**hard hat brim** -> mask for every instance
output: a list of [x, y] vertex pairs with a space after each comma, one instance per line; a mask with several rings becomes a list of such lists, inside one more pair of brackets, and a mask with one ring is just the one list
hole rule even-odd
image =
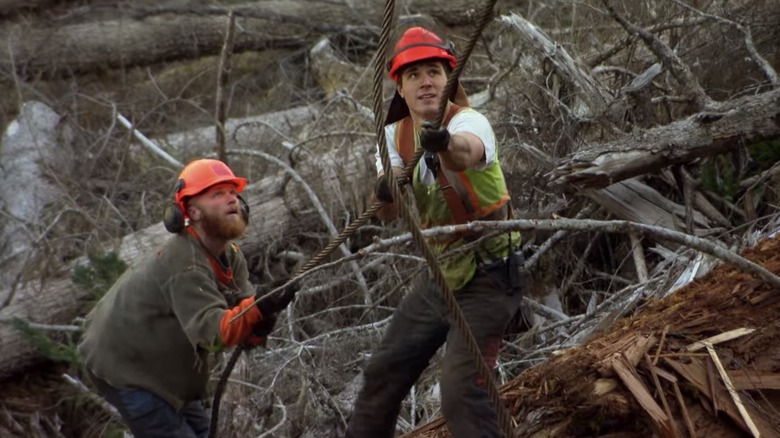
[[430, 45], [432, 46], [417, 46], [397, 53], [391, 60], [391, 67], [388, 74], [392, 80], [397, 82], [398, 78], [398, 74], [401, 69], [413, 63], [428, 60], [440, 60], [448, 63], [452, 70], [455, 66], [455, 57], [442, 47]]

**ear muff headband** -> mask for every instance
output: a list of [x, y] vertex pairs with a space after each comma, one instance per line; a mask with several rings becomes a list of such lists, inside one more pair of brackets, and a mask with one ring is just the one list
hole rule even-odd
[[238, 199], [239, 199], [240, 209], [240, 213], [246, 224], [247, 222], [248, 225], [250, 218], [250, 208], [248, 204], [245, 200], [241, 195], [237, 195]]
[[185, 214], [183, 210], [183, 206], [175, 201], [176, 194], [184, 188], [185, 184], [184, 179], [178, 179], [174, 186], [173, 193], [164, 207], [163, 218], [163, 222], [166, 230], [171, 233], [178, 234], [185, 230]]

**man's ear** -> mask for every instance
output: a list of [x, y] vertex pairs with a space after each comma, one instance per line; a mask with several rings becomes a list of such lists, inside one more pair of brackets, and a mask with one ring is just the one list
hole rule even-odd
[[187, 209], [187, 214], [190, 219], [196, 221], [200, 220], [202, 213], [200, 209], [196, 207], [190, 205]]
[[400, 82], [396, 84], [396, 88], [397, 92], [402, 99], [404, 99], [403, 93], [402, 91], [402, 87], [400, 83]]

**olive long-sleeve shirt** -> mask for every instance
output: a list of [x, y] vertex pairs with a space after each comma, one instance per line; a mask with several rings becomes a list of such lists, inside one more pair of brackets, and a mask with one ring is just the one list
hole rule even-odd
[[232, 244], [222, 257], [225, 267], [232, 269], [233, 279], [226, 285], [218, 281], [206, 253], [197, 240], [184, 233], [173, 237], [158, 251], [146, 256], [123, 274], [87, 316], [86, 329], [79, 350], [87, 368], [96, 375], [116, 387], [145, 389], [154, 393], [170, 403], [177, 411], [187, 402], [205, 397], [209, 371], [207, 361], [208, 350], [219, 345], [219, 322], [226, 309], [235, 305], [240, 299], [253, 295], [253, 289], [249, 283], [246, 259]]

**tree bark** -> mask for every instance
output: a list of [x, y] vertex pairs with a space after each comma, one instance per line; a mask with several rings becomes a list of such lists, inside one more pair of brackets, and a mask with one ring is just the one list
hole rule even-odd
[[[137, 12], [136, 16], [98, 22], [80, 23], [53, 28], [31, 28], [25, 25], [12, 25], [0, 31], [0, 39], [7, 43], [0, 53], [0, 66], [8, 71], [14, 68], [23, 78], [38, 75], [76, 74], [109, 68], [125, 68], [150, 65], [161, 62], [196, 58], [219, 53], [224, 40], [225, 22], [228, 8], [214, 7], [204, 7], [196, 9], [155, 9]], [[280, 48], [294, 49], [308, 47], [324, 34], [341, 33], [348, 27], [358, 31], [358, 26], [370, 27], [372, 36], [381, 20], [384, 3], [377, 0], [339, 3], [283, 0], [258, 2], [234, 7], [237, 27], [234, 52]], [[462, 0], [454, 0], [443, 6], [432, 2], [415, 2], [414, 9], [418, 14], [426, 14], [449, 26], [466, 24], [472, 22], [473, 2]], [[403, 11], [405, 1], [396, 7]]]
[[660, 127], [636, 131], [621, 139], [572, 154], [564, 163], [548, 174], [550, 184], [559, 188], [602, 188], [623, 180], [659, 170], [673, 164], [682, 164], [723, 153], [744, 145], [780, 136], [780, 89], [721, 103], [718, 112], [702, 112]]
[[21, 10], [37, 9], [52, 5], [56, 0], [0, 0], [0, 17], [10, 15]]

